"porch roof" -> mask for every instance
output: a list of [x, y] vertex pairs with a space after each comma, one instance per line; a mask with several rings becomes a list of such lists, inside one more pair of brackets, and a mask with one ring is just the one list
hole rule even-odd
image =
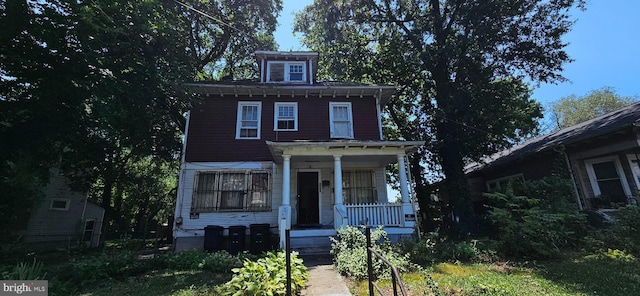
[[311, 162], [315, 162], [326, 161], [328, 156], [339, 155], [351, 158], [377, 162], [381, 165], [397, 162], [397, 155], [410, 154], [416, 151], [425, 142], [421, 141], [366, 141], [348, 140], [346, 141], [304, 141], [280, 142], [266, 141], [267, 144], [276, 162], [282, 163], [282, 154], [291, 155], [293, 160], [299, 160]]

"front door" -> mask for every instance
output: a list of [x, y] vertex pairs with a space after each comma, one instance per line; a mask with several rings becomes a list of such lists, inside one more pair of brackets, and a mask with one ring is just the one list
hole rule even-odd
[[298, 209], [298, 217], [297, 221], [299, 225], [315, 225], [319, 224], [319, 197], [318, 176], [318, 172], [298, 172], [298, 187], [297, 203]]

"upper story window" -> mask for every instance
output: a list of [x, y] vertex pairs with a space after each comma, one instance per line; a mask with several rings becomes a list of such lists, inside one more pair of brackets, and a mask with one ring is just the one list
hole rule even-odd
[[260, 139], [261, 106], [261, 102], [238, 102], [238, 109], [236, 131], [236, 139]]
[[50, 205], [49, 209], [52, 210], [67, 211], [69, 210], [70, 200], [71, 199], [59, 198], [53, 198], [50, 203]]
[[306, 79], [306, 66], [305, 62], [287, 62], [269, 61], [267, 64], [267, 82], [304, 82]]
[[331, 138], [347, 138], [351, 139], [354, 138], [353, 131], [352, 109], [350, 102], [330, 102], [329, 114], [330, 122], [330, 128]]
[[276, 102], [274, 110], [274, 131], [297, 131], [298, 127], [298, 121], [297, 102]]

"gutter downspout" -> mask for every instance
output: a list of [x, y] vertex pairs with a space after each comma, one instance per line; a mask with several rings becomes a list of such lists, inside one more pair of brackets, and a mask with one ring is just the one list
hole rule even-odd
[[382, 92], [383, 91], [380, 87], [378, 95], [376, 97], [376, 107], [378, 123], [380, 138], [380, 140], [383, 140], [383, 133], [381, 115], [381, 108], [380, 104]]

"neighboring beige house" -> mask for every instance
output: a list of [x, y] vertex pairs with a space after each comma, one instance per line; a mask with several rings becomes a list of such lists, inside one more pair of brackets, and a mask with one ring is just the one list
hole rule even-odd
[[598, 209], [605, 210], [628, 204], [638, 204], [640, 182], [640, 102], [579, 124], [533, 139], [489, 157], [482, 163], [476, 163], [466, 167], [466, 173], [476, 198], [480, 198], [481, 193], [501, 188], [511, 179], [530, 180], [539, 179], [550, 174], [555, 161], [559, 155], [564, 159], [564, 165], [570, 169], [576, 192], [576, 201], [581, 209]]
[[26, 230], [22, 234], [26, 243], [41, 243], [44, 248], [60, 247], [74, 245], [79, 241], [83, 242], [89, 247], [95, 247], [99, 245], [104, 214], [105, 210], [101, 207], [88, 201], [85, 194], [73, 191], [69, 187], [64, 176], [55, 170], [51, 170], [51, 176], [45, 192], [45, 198], [32, 210]]

